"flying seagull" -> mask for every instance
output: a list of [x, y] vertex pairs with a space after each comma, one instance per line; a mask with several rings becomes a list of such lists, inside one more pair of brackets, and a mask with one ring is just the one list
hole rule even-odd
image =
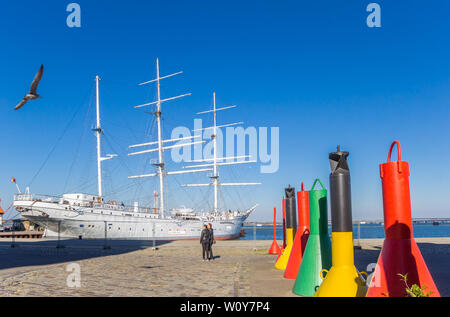
[[29, 93], [25, 95], [21, 102], [13, 109], [17, 110], [24, 106], [29, 100], [33, 100], [37, 99], [41, 97], [37, 92], [38, 85], [42, 77], [44, 69], [45, 68], [42, 64], [31, 85], [31, 87]]

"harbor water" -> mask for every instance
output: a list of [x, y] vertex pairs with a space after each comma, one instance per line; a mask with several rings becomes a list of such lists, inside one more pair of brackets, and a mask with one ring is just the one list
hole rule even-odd
[[[450, 237], [450, 223], [441, 223], [438, 225], [434, 225], [430, 223], [415, 223], [413, 226], [413, 233], [416, 238]], [[384, 238], [384, 226], [381, 224], [360, 224], [359, 235], [358, 234], [358, 224], [353, 224], [353, 234], [354, 238], [368, 239], [375, 238]], [[243, 240], [273, 240], [273, 226], [266, 226], [244, 226], [244, 228], [246, 235], [240, 238]], [[282, 240], [283, 238], [282, 226], [277, 226], [276, 232], [277, 240]], [[329, 232], [331, 235], [331, 225], [329, 225]]]

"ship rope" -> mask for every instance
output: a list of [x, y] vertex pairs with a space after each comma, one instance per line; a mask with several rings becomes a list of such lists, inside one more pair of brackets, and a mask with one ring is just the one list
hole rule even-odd
[[[115, 194], [121, 192], [126, 189], [132, 188], [134, 186], [140, 187], [143, 190], [142, 181], [135, 179], [134, 178], [131, 182], [120, 187], [109, 193], [109, 195]], [[110, 137], [109, 133], [104, 132], [104, 138], [103, 138], [110, 148], [116, 153], [118, 153], [115, 146], [113, 145], [114, 139]], [[127, 171], [130, 176], [133, 172], [127, 164], [125, 160], [119, 155], [117, 158], [121, 166]]]
[[77, 161], [79, 156], [82, 143], [86, 134], [86, 130], [88, 129], [87, 125], [89, 121], [89, 116], [92, 106], [94, 102], [93, 86], [91, 87], [92, 91], [91, 96], [84, 120], [82, 132], [78, 143], [74, 157], [74, 158], [70, 167], [62, 193], [63, 194], [65, 193], [75, 165]]
[[80, 105], [82, 106], [77, 107], [74, 112], [71, 118], [61, 134], [58, 138], [56, 142], [53, 146], [45, 159], [41, 165], [38, 170], [32, 178], [30, 182], [28, 183], [28, 187], [30, 187], [38, 176], [47, 163], [61, 141], [71, 126], [74, 120], [79, 112], [82, 108], [84, 106]]
[[14, 200], [6, 210], [4, 210], [4, 213], [8, 212], [13, 205], [14, 204]]
[[[118, 136], [113, 137], [110, 133], [103, 131], [104, 138], [105, 142], [113, 152], [119, 155], [115, 158], [119, 161], [120, 166], [126, 171], [129, 176], [137, 173], [130, 168], [123, 157], [127, 154], [121, 155], [123, 152], [116, 150], [119, 149], [128, 149], [130, 139], [125, 137], [121, 138]], [[126, 184], [115, 188], [111, 187], [107, 194], [111, 196], [119, 194], [129, 190], [134, 189], [132, 200], [136, 202], [136, 198], [144, 189], [143, 184], [148, 180], [138, 179], [133, 179], [131, 182], [127, 180]], [[108, 122], [110, 126], [124, 127], [129, 133], [135, 141], [140, 142], [142, 141], [142, 135], [138, 137], [136, 131], [131, 128], [135, 126], [129, 123], [127, 115], [121, 115], [121, 123], [114, 122], [107, 119], [102, 119], [102, 121]], [[149, 131], [154, 125], [155, 119], [153, 116], [152, 120], [147, 121], [144, 135], [147, 136]], [[150, 164], [145, 164], [149, 161], [144, 158], [143, 160], [142, 175], [145, 169]], [[105, 85], [103, 89], [105, 95], [109, 96], [109, 88]], [[126, 144], [119, 143], [118, 139], [122, 139]], [[105, 185], [111, 185], [110, 182], [105, 182]], [[107, 166], [104, 171], [108, 170]]]

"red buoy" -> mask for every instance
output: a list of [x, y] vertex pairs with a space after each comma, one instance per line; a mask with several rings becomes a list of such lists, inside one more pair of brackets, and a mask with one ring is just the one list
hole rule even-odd
[[[380, 175], [382, 183], [385, 235], [385, 240], [367, 293], [368, 297], [388, 296], [393, 297], [402, 297], [407, 295], [405, 283], [398, 274], [407, 275], [407, 283], [409, 287], [415, 284], [421, 287], [430, 296], [439, 297], [440, 295], [413, 236], [409, 180], [410, 172], [408, 162], [401, 161], [401, 150], [399, 141], [394, 141], [390, 148], [387, 163], [380, 164]], [[398, 161], [391, 163], [391, 152], [396, 143], [398, 150]]]
[[276, 254], [280, 255], [281, 254], [281, 250], [277, 242], [276, 237], [276, 207], [274, 207], [274, 213], [273, 232], [273, 241], [268, 253], [271, 254]]
[[291, 253], [284, 275], [285, 278], [290, 279], [296, 279], [304, 252], [306, 248], [306, 246], [310, 231], [309, 206], [309, 192], [304, 190], [304, 184], [302, 181], [301, 187], [301, 191], [297, 192], [298, 217], [298, 221], [299, 221], [295, 237], [293, 244]]

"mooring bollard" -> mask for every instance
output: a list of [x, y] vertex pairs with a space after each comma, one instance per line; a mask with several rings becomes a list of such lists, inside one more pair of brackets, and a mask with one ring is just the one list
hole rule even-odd
[[108, 245], [107, 240], [107, 221], [103, 222], [105, 223], [105, 232], [104, 245], [103, 249], [110, 249], [112, 248]]
[[64, 248], [64, 246], [60, 244], [60, 233], [61, 225], [61, 221], [58, 221], [58, 236], [56, 248]]

